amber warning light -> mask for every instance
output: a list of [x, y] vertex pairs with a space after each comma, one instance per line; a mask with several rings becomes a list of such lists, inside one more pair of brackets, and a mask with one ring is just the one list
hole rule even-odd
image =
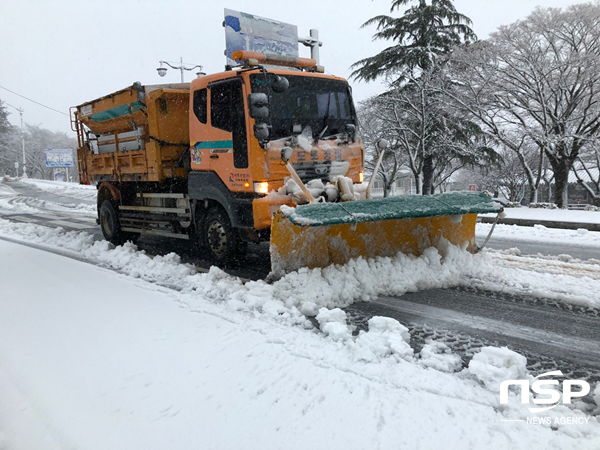
[[250, 66], [254, 66], [261, 64], [273, 65], [313, 69], [319, 72], [323, 72], [324, 70], [322, 66], [318, 66], [316, 60], [311, 58], [304, 58], [291, 56], [268, 54], [258, 52], [238, 50], [232, 53], [232, 58], [237, 61], [243, 61]]

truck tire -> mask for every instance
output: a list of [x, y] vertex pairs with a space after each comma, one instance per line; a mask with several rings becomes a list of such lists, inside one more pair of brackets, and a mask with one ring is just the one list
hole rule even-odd
[[224, 266], [231, 264], [236, 258], [244, 254], [247, 247], [246, 243], [241, 241], [235, 229], [232, 227], [231, 222], [226, 212], [221, 207], [213, 207], [207, 211], [206, 215], [203, 222], [203, 231], [202, 242], [210, 260], [217, 265]]
[[128, 241], [135, 242], [140, 235], [136, 233], [130, 233], [122, 231], [118, 216], [117, 210], [113, 202], [107, 199], [102, 202], [99, 212], [99, 219], [102, 232], [105, 239], [115, 245], [121, 245]]

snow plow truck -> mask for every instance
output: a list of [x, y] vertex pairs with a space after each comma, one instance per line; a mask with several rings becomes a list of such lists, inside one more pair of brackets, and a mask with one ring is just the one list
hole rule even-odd
[[360, 137], [350, 87], [345, 79], [325, 74], [314, 59], [278, 56], [238, 50], [233, 56], [241, 66], [194, 79], [191, 83], [144, 85], [137, 82], [127, 88], [71, 108], [71, 120], [78, 137], [78, 164], [80, 183], [97, 185], [98, 222], [105, 238], [116, 246], [145, 234], [189, 240], [217, 265], [224, 265], [244, 252], [249, 242], [270, 241], [272, 275], [279, 276], [302, 267], [322, 267], [360, 257], [394, 256], [398, 251], [418, 255], [427, 247], [439, 245], [442, 240], [474, 250], [476, 214], [498, 211], [486, 193], [462, 192], [424, 196], [370, 198], [371, 185], [363, 184], [365, 149]]

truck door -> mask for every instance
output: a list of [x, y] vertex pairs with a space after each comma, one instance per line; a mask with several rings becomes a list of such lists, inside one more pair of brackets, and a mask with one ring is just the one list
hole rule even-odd
[[233, 152], [233, 168], [238, 169], [248, 169], [248, 154], [246, 128], [246, 121], [243, 97], [242, 83], [240, 79], [235, 78], [233, 79], [209, 84], [211, 103], [211, 127], [219, 129], [231, 133], [231, 149]]

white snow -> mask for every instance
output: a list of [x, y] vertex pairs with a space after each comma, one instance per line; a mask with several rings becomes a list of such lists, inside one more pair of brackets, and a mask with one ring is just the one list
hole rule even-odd
[[526, 368], [527, 361], [525, 357], [504, 347], [500, 348], [494, 347], [483, 347], [480, 352], [474, 355], [465, 372], [472, 375], [485, 386], [492, 390], [499, 392], [500, 385], [503, 381], [510, 380], [518, 380], [527, 379], [528, 372]]
[[42, 190], [50, 192], [57, 195], [74, 198], [74, 199], [89, 200], [95, 201], [97, 192], [96, 187], [89, 185], [81, 185], [76, 183], [55, 181], [34, 179], [30, 178], [22, 178], [20, 181], [34, 186]]
[[[592, 223], [600, 223], [600, 211], [592, 211], [561, 209], [550, 209], [521, 207], [515, 208], [505, 208], [504, 211], [507, 218], [537, 220], [541, 220], [565, 222]], [[495, 214], [484, 214], [485, 217], [495, 217]]]
[[318, 315], [314, 318], [318, 321], [321, 330], [325, 335], [330, 337], [335, 340], [348, 340], [351, 336], [351, 331], [347, 323], [347, 317], [345, 312], [339, 308], [335, 308], [330, 310], [326, 308], [321, 308]]
[[[528, 378], [524, 357], [506, 349], [484, 348], [462, 371], [460, 358], [441, 343], [430, 341], [417, 355], [409, 343], [408, 329], [391, 318], [375, 317], [369, 320], [369, 330], [353, 335], [341, 308], [355, 301], [437, 287], [468, 285], [505, 292], [522, 292], [600, 308], [600, 262], [521, 257], [517, 251], [485, 252], [473, 255], [451, 246], [438, 250], [430, 249], [421, 257], [405, 256], [352, 261], [346, 265], [295, 272], [270, 285], [261, 281], [244, 283], [216, 268], [201, 274], [194, 266], [182, 263], [176, 254], [151, 257], [130, 244], [115, 248], [106, 242], [95, 242], [90, 234], [0, 220], [0, 449], [186, 449], [367, 448], [464, 449], [600, 448], [600, 423], [588, 410], [558, 406], [547, 416], [566, 418], [579, 423], [527, 424], [530, 413], [517, 394], [510, 396], [508, 405], [500, 405], [498, 384], [505, 379]], [[6, 241], [1, 238], [59, 251], [97, 266]], [[8, 198], [11, 194], [0, 182], [0, 197]], [[67, 190], [59, 195], [79, 195]]]
[[[178, 291], [35, 249], [0, 241], [3, 265], [0, 278], [3, 294], [0, 309], [0, 440], [5, 449], [101, 449], [226, 448], [271, 449], [340, 448], [349, 449], [382, 448], [463, 449], [592, 448], [600, 443], [600, 423], [581, 411], [557, 407], [561, 417], [588, 418], [585, 424], [566, 424], [555, 429], [502, 420], [528, 417], [528, 410], [514, 398], [500, 409], [498, 391], [480, 384], [481, 374], [498, 365], [494, 359], [484, 361], [477, 372], [445, 373], [418, 365], [406, 340], [406, 329], [388, 318], [371, 318], [371, 330], [342, 343], [305, 326], [293, 326], [290, 321], [253, 307], [255, 299], [241, 309], [245, 296], [237, 296], [242, 285], [219, 271], [192, 275], [196, 290]], [[283, 314], [292, 312], [278, 305]], [[251, 291], [267, 288], [261, 284]]]
[[96, 215], [96, 209], [95, 200], [97, 192], [95, 186], [86, 186], [73, 183], [43, 180], [29, 179], [19, 179], [23, 183], [30, 184], [41, 190], [57, 195], [77, 200], [83, 200], [87, 202], [65, 204], [42, 200], [36, 198], [20, 196], [10, 187], [10, 184], [0, 182], [0, 213], [9, 213], [14, 214], [23, 213], [28, 214], [41, 212], [43, 210], [62, 212], [66, 211], [86, 216], [92, 217]]
[[[517, 245], [521, 242], [553, 244], [551, 243], [564, 244], [566, 241], [571, 246], [598, 248], [600, 258], [600, 232], [588, 231], [587, 229], [569, 230], [564, 229], [548, 228], [540, 224], [532, 227], [498, 224], [494, 229], [493, 235], [495, 239], [499, 239], [504, 241], [513, 242]], [[486, 237], [492, 225], [480, 223], [477, 226], [477, 232]], [[593, 212], [586, 212], [589, 214], [596, 214]]]
[[459, 370], [462, 364], [462, 361], [459, 355], [452, 353], [450, 348], [444, 343], [430, 340], [424, 346], [421, 350], [419, 363], [424, 367], [428, 367], [445, 372], [455, 372]]

